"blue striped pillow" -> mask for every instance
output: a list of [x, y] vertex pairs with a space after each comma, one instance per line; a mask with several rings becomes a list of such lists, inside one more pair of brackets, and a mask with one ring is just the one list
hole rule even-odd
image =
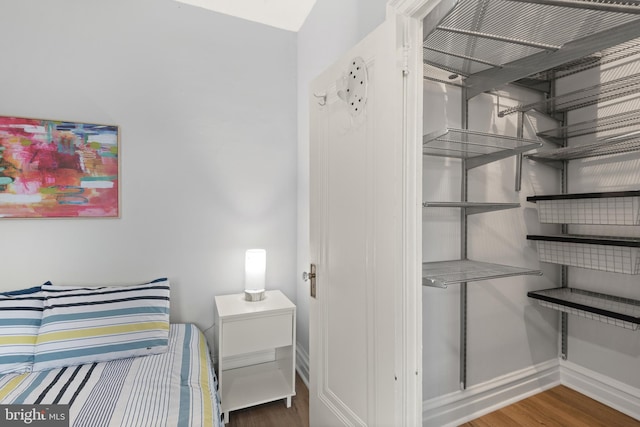
[[31, 371], [34, 358], [34, 351], [43, 310], [43, 298], [40, 285], [32, 288], [0, 293], [0, 374], [15, 372], [19, 373]]
[[45, 299], [42, 321], [37, 339], [33, 370], [38, 371], [62, 367], [166, 352], [168, 347], [170, 288], [168, 279], [164, 278], [143, 285], [91, 288], [43, 285], [42, 288]]

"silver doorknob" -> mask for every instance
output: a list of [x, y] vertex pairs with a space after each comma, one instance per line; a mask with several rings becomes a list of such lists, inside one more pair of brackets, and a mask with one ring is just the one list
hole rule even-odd
[[303, 272], [302, 277], [305, 282], [310, 280], [310, 293], [311, 297], [316, 298], [316, 268], [315, 264], [311, 264], [310, 267], [310, 272]]

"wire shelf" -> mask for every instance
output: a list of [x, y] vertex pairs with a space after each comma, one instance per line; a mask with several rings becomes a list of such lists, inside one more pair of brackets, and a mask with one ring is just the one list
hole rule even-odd
[[538, 136], [556, 141], [560, 141], [569, 138], [594, 134], [598, 134], [607, 138], [622, 136], [631, 132], [640, 131], [640, 110], [633, 110], [594, 119], [536, 133]]
[[541, 275], [540, 271], [536, 270], [468, 260], [455, 260], [453, 261], [431, 262], [423, 263], [423, 278], [422, 282], [423, 286], [445, 288], [449, 285], [470, 282], [517, 276], [522, 275]]
[[537, 141], [480, 132], [457, 129], [444, 129], [423, 136], [423, 154], [428, 155], [465, 159], [467, 170], [475, 167], [499, 160], [541, 147], [542, 143]]
[[528, 297], [536, 299], [539, 304], [545, 307], [589, 319], [595, 320], [627, 329], [636, 330], [640, 329], [640, 301], [636, 300], [573, 288], [557, 288], [544, 290], [527, 292]]
[[640, 11], [640, 3], [614, 0], [601, 1], [581, 0], [458, 0], [448, 13], [442, 13], [441, 8], [435, 8], [425, 21], [431, 23], [425, 27], [427, 33], [423, 43], [423, 59], [425, 63], [464, 77], [464, 82], [470, 92], [470, 97], [510, 82], [551, 69], [563, 69], [563, 64], [572, 64], [565, 74], [633, 55], [635, 47], [614, 47], [639, 37], [638, 18]]
[[501, 203], [479, 202], [423, 202], [423, 208], [461, 208], [465, 209], [466, 214], [469, 215], [494, 211], [518, 208], [520, 207], [520, 203]]
[[528, 235], [526, 239], [537, 241], [538, 251], [540, 261], [597, 270], [634, 275], [640, 274], [640, 238], [613, 237], [574, 235]]
[[542, 80], [553, 80], [565, 77], [597, 67], [600, 67], [607, 64], [625, 59], [640, 54], [640, 39], [636, 38], [602, 50], [595, 53], [553, 68], [531, 76], [531, 78]]
[[527, 201], [537, 203], [540, 222], [545, 223], [567, 224], [614, 225], [640, 225], [640, 191], [622, 191], [618, 192], [607, 192], [553, 195], [527, 197]]
[[640, 133], [627, 136], [602, 140], [595, 143], [568, 147], [551, 150], [539, 151], [533, 154], [527, 155], [527, 158], [538, 161], [555, 161], [572, 160], [622, 154], [640, 151]]
[[498, 113], [499, 118], [513, 113], [528, 111], [532, 109], [537, 109], [544, 110], [552, 106], [553, 112], [565, 112], [611, 100], [625, 96], [640, 93], [640, 74], [633, 74], [613, 80], [557, 96], [548, 98], [542, 101], [528, 104], [522, 104], [503, 110]]

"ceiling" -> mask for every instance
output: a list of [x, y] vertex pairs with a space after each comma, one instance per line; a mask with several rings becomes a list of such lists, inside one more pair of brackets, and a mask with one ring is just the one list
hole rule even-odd
[[316, 1], [317, 0], [176, 0], [176, 1], [248, 20], [291, 31], [298, 31], [304, 22]]

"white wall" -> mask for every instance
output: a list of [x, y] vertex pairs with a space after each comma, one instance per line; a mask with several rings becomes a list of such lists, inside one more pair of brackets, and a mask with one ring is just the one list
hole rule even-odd
[[[309, 284], [302, 281], [301, 276], [303, 271], [308, 271], [309, 265], [309, 121], [308, 113], [309, 98], [309, 83], [319, 74], [376, 27], [384, 21], [386, 8], [386, 0], [318, 0], [298, 34], [297, 60], [298, 66], [297, 94], [298, 100], [298, 187], [297, 194], [298, 200], [297, 281], [297, 304], [298, 322], [297, 329], [299, 350], [308, 354], [309, 342], [308, 332], [309, 328], [308, 317]], [[302, 366], [303, 376], [306, 368]]]
[[167, 0], [57, 0], [37, 3], [18, 0], [4, 0], [0, 6], [0, 114], [5, 115], [115, 124], [121, 127], [121, 219], [0, 220], [1, 252], [0, 290], [26, 287], [50, 280], [57, 284], [97, 284], [135, 283], [167, 275], [172, 283], [172, 322], [194, 322], [203, 328], [213, 325], [213, 295], [243, 291], [245, 249], [260, 246], [268, 249], [267, 287], [282, 289], [294, 302], [296, 295], [296, 85], [296, 34]]

